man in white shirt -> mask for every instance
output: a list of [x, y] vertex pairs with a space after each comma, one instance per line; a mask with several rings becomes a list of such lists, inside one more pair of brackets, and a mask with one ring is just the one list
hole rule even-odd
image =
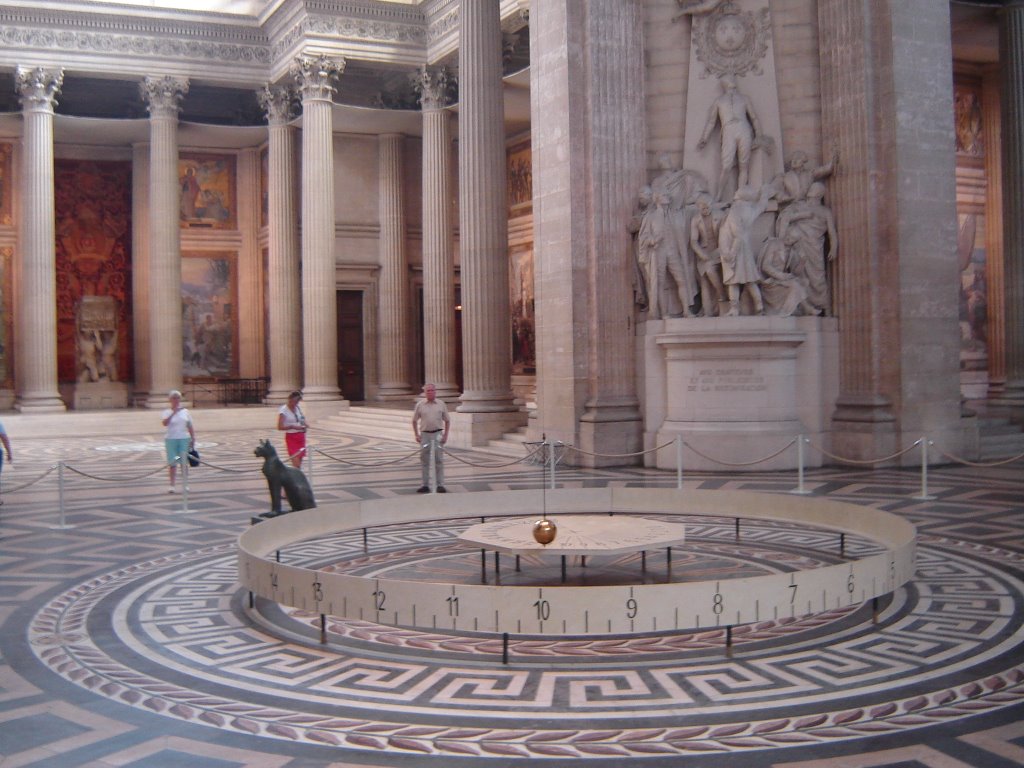
[[436, 399], [436, 386], [428, 382], [424, 387], [425, 398], [418, 401], [413, 412], [412, 424], [415, 440], [421, 445], [421, 458], [422, 484], [417, 493], [430, 493], [429, 473], [431, 452], [434, 457], [436, 492], [445, 494], [442, 446], [446, 443], [450, 427], [450, 419], [445, 402]]

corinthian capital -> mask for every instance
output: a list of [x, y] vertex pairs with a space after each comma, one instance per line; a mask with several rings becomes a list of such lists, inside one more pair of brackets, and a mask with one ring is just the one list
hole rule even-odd
[[295, 94], [291, 88], [281, 86], [275, 87], [268, 85], [256, 91], [257, 98], [270, 124], [280, 124], [288, 121], [293, 116]]
[[140, 96], [146, 104], [151, 116], [172, 117], [177, 117], [182, 99], [189, 92], [189, 79], [170, 76], [156, 77], [147, 76], [140, 84]]
[[52, 112], [63, 81], [63, 68], [28, 67], [18, 66], [16, 70], [16, 90], [19, 95], [21, 104], [24, 109], [41, 109]]
[[444, 108], [449, 102], [449, 95], [455, 84], [455, 78], [444, 68], [432, 71], [423, 66], [413, 78], [413, 87], [419, 95], [422, 110], [434, 110]]
[[333, 59], [325, 55], [318, 56], [300, 56], [295, 59], [290, 68], [290, 73], [295, 80], [301, 96], [302, 101], [313, 100], [333, 100], [333, 96], [336, 90], [333, 83], [345, 69], [345, 59]]

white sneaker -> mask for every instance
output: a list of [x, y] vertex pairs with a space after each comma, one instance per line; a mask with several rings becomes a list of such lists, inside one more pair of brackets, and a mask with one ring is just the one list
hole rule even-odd
[[171, 494], [173, 494], [177, 492], [175, 487], [173, 486], [169, 486], [167, 492]]

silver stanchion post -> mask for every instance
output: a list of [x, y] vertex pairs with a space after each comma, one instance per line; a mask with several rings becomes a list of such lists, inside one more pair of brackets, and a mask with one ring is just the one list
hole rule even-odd
[[436, 463], [436, 440], [429, 438], [429, 470], [428, 478], [430, 482], [430, 488], [431, 492], [436, 493], [437, 486]]
[[190, 462], [187, 456], [180, 463], [183, 484], [182, 487], [182, 513], [188, 513], [189, 478], [189, 474]]
[[64, 476], [64, 470], [65, 462], [61, 460], [56, 464], [58, 483], [59, 524], [50, 526], [53, 529], [68, 529], [73, 528], [76, 526], [66, 524], [65, 501]]
[[677, 433], [675, 437], [676, 461], [677, 489], [683, 489], [683, 445], [681, 435]]
[[550, 489], [554, 490], [556, 488], [555, 467], [555, 444], [553, 441], [549, 447], [550, 481]]
[[306, 446], [304, 449], [306, 462], [308, 462], [307, 478], [311, 491], [313, 491], [313, 455], [314, 451], [310, 447]]
[[913, 498], [920, 500], [932, 500], [936, 497], [928, 494], [928, 440], [926, 436], [922, 436], [919, 441], [921, 445], [921, 494]]
[[802, 434], [797, 437], [797, 453], [798, 475], [798, 488], [791, 493], [805, 495], [809, 493], [804, 486], [804, 474], [805, 464], [804, 447], [805, 439]]

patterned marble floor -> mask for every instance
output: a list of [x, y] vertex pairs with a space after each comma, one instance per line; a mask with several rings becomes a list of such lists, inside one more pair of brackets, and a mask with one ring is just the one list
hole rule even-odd
[[[920, 530], [917, 578], [882, 603], [735, 629], [730, 649], [721, 630], [580, 638], [512, 637], [505, 665], [500, 637], [413, 631], [332, 619], [322, 645], [318, 617], [263, 601], [250, 602], [235, 582], [234, 540], [268, 503], [259, 461], [251, 453], [263, 431], [239, 430], [201, 436], [205, 466], [192, 473], [188, 495], [168, 495], [158, 435], [18, 440], [16, 465], [4, 469], [0, 521], [0, 766], [288, 767], [337, 766], [651, 766], [839, 768], [999, 768], [1024, 765], [1024, 479], [1021, 466], [932, 468], [924, 501], [917, 471], [824, 469], [806, 473], [805, 486], [815, 494], [906, 515]], [[471, 580], [479, 563], [451, 545], [459, 525], [448, 523], [380, 527], [368, 554], [357, 536], [310, 543], [287, 554], [297, 562], [333, 562], [350, 572]], [[727, 571], [758, 573], [831, 562], [837, 557], [821, 534], [750, 525], [739, 548], [726, 522], [709, 519], [687, 534], [689, 553], [677, 555], [676, 578]], [[407, 444], [328, 433], [313, 460], [312, 479], [319, 503], [414, 494], [420, 474]], [[456, 493], [541, 486], [540, 468], [462, 451], [448, 461], [448, 490]], [[672, 473], [634, 468], [559, 471], [561, 486], [675, 487]], [[796, 487], [795, 473], [710, 474], [687, 475], [684, 487], [788, 493]], [[617, 579], [636, 563], [625, 557], [592, 564], [595, 579]]]

